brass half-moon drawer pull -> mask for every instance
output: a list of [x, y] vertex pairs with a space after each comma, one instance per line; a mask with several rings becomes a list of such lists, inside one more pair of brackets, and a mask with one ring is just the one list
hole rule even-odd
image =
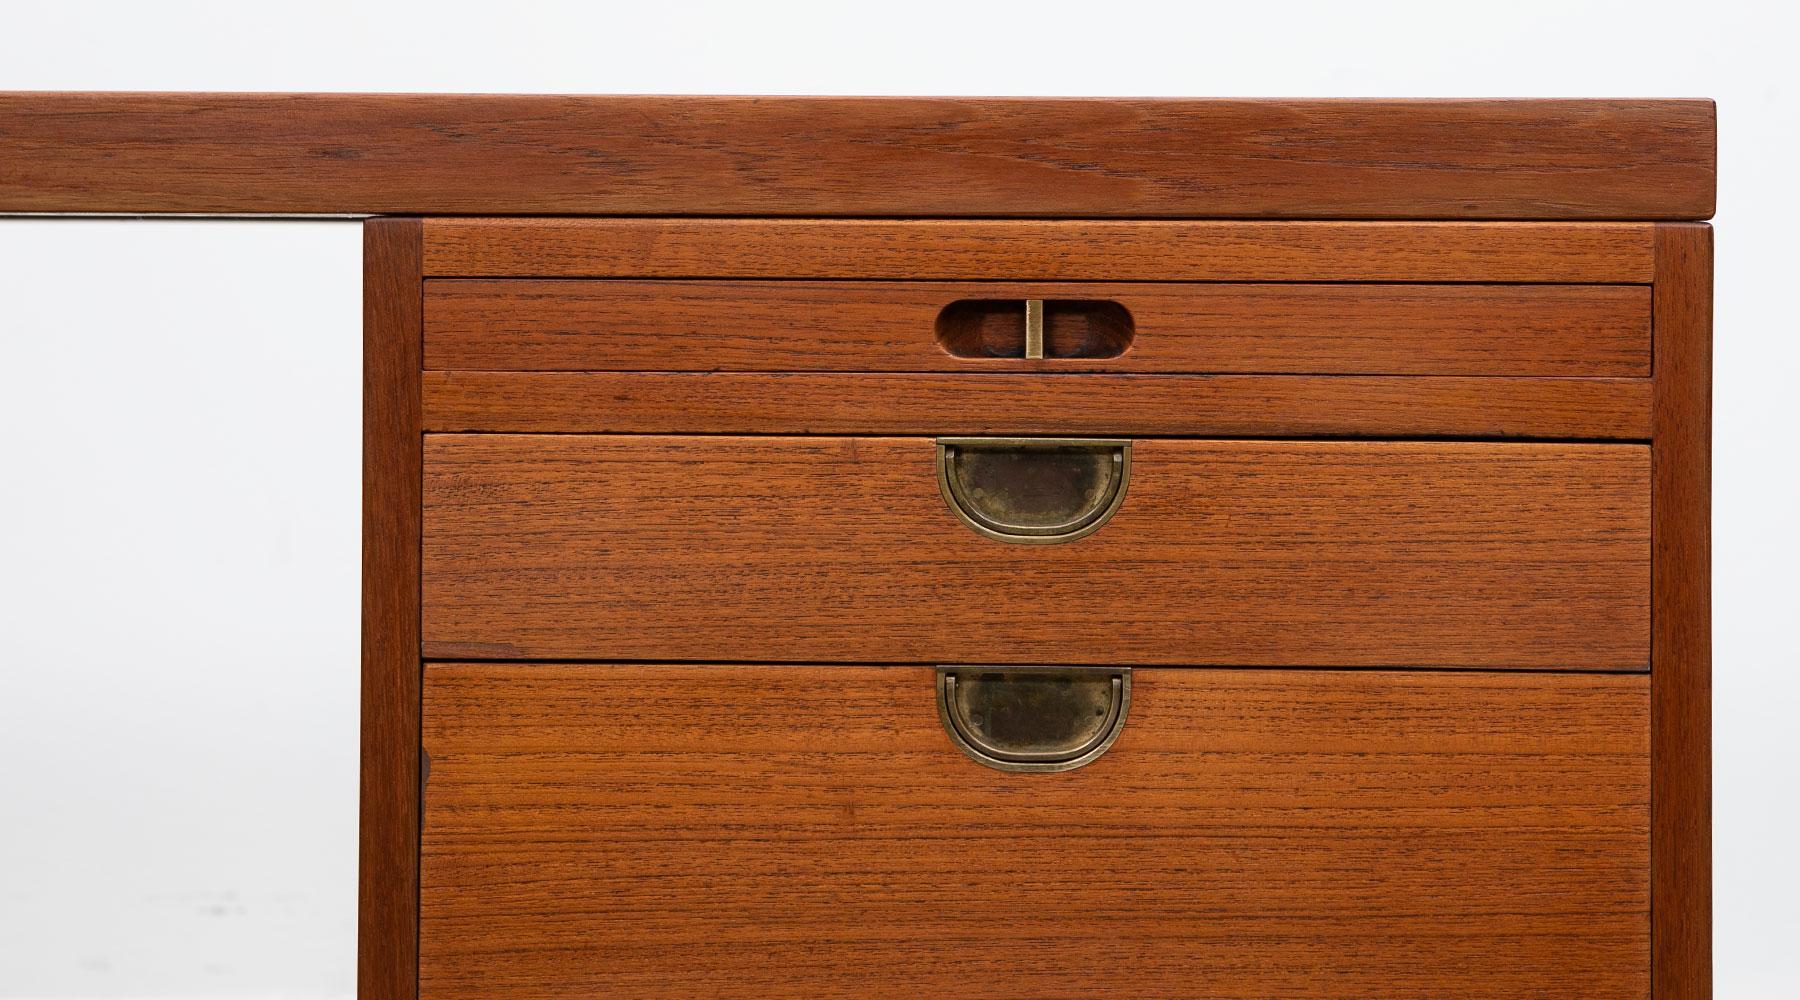
[[940, 491], [953, 513], [975, 531], [989, 538], [1018, 543], [1050, 543], [1070, 541], [1094, 532], [1108, 520], [1123, 502], [1129, 477], [1131, 442], [1120, 440], [1025, 438], [942, 438], [937, 440], [937, 463]]
[[940, 667], [937, 672], [937, 692], [940, 720], [953, 741], [966, 755], [986, 766], [1004, 771], [1027, 772], [1060, 771], [1081, 767], [1103, 755], [1121, 732], [1129, 709], [1131, 672], [1127, 667]]

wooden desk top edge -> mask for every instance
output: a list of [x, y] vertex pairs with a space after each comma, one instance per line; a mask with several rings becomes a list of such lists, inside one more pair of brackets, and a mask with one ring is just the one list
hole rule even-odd
[[386, 215], [608, 215], [1370, 220], [1386, 219], [1692, 221], [1710, 218], [1716, 201], [1716, 110], [1711, 100], [1386, 100], [117, 93], [0, 92], [0, 214]]

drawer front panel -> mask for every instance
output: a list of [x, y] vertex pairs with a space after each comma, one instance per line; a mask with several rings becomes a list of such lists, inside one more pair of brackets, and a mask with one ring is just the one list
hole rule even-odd
[[[440, 370], [1030, 372], [1247, 373], [1642, 377], [1649, 374], [1650, 290], [1640, 285], [1174, 284], [725, 281], [433, 280], [425, 282], [425, 367]], [[1027, 300], [1047, 301], [1048, 352], [1030, 360], [1024, 350]], [[978, 312], [955, 303], [976, 305], [990, 336], [975, 353], [958, 349], [957, 333], [974, 331], [956, 321]]]
[[1637, 445], [1137, 440], [1124, 502], [1094, 535], [1061, 545], [1017, 545], [983, 538], [955, 518], [940, 493], [932, 439], [428, 434], [424, 456], [423, 653], [434, 658], [668, 659], [904, 663], [933, 662], [1505, 667], [1643, 670], [1649, 657], [1649, 449]]
[[421, 386], [426, 430], [448, 432], [826, 434], [1097, 435], [1405, 438], [1409, 436], [1648, 440], [1654, 386], [1650, 379], [1092, 374], [1071, 378], [1055, 375], [999, 374], [975, 378], [946, 373], [491, 372], [425, 372]]
[[951, 281], [1114, 281], [1568, 283], [1649, 283], [1655, 275], [1652, 225], [1641, 223], [1304, 222], [1235, 220], [816, 219], [624, 218], [433, 218], [424, 220], [422, 272], [428, 277], [885, 279]]
[[431, 760], [421, 847], [421, 1000], [510, 997], [834, 997], [978, 995], [1023, 1000], [1096, 997], [1643, 998], [1649, 989], [1647, 675], [1138, 669], [1125, 729], [1105, 756], [1074, 772], [1011, 775], [977, 765], [957, 751], [937, 721], [930, 668], [833, 666], [430, 664], [425, 673], [424, 743]]

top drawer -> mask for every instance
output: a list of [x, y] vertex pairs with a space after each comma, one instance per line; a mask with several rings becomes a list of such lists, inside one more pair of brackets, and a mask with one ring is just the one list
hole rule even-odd
[[1295, 223], [1077, 220], [431, 219], [424, 231], [424, 368], [437, 371], [1225, 374], [1638, 379], [1651, 374], [1651, 228], [1632, 224]]
[[1640, 377], [1650, 374], [1650, 289], [1644, 285], [1564, 284], [1189, 283], [496, 279], [431, 279], [424, 286], [425, 367], [438, 370], [1256, 373], [1382, 375]]

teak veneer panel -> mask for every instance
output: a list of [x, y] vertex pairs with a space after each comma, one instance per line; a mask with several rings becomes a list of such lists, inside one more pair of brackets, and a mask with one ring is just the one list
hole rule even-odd
[[425, 222], [425, 270], [432, 277], [751, 278], [1066, 281], [1177, 281], [1649, 283], [1654, 275], [1653, 226], [1638, 223], [1270, 222], [1106, 220], [685, 219], [433, 219]]
[[1448, 378], [1334, 376], [927, 374], [566, 372], [458, 372], [426, 372], [423, 377], [425, 427], [430, 431], [953, 435], [1475, 437], [1649, 440], [1653, 389], [1650, 379]]
[[409, 1000], [416, 996], [418, 889], [420, 685], [419, 634], [422, 435], [419, 392], [421, 333], [420, 227], [417, 220], [372, 220], [364, 225], [364, 342], [363, 421], [360, 826], [357, 995], [378, 1000]]
[[983, 539], [954, 518], [939, 493], [931, 438], [428, 435], [426, 440], [423, 617], [424, 654], [440, 658], [553, 658], [805, 661], [1518, 667], [1645, 670], [1649, 657], [1649, 450], [1641, 445], [1139, 440], [1124, 505], [1095, 535], [1064, 545], [1015, 545]]
[[1706, 100], [1219, 100], [305, 94], [4, 93], [0, 103], [0, 212], [287, 214], [571, 214], [1620, 219], [1704, 219], [1714, 211], [1716, 110]]
[[1006, 775], [965, 760], [939, 728], [929, 667], [433, 664], [425, 671], [425, 745], [432, 759], [422, 849], [421, 1000], [575, 997], [692, 998], [979, 996], [1001, 1000], [1276, 998], [1641, 1000], [1649, 993], [1649, 679], [1643, 675], [1460, 674], [1435, 672], [1138, 670], [1122, 736], [1091, 766], [1062, 774]]
[[[1109, 284], [1099, 283], [540, 280], [433, 279], [425, 283], [425, 366], [431, 369], [617, 371], [1089, 371], [1644, 377], [1650, 373], [1650, 287], [1634, 285]], [[935, 329], [942, 310], [957, 301], [1030, 299], [1111, 301], [1129, 311], [1135, 334], [1123, 356], [1035, 360], [954, 356], [941, 346]]]
[[1705, 1000], [1713, 995], [1712, 820], [1711, 576], [1712, 229], [1702, 225], [1659, 226], [1656, 296], [1656, 382], [1653, 499], [1654, 617], [1652, 695], [1654, 975], [1658, 997]]

